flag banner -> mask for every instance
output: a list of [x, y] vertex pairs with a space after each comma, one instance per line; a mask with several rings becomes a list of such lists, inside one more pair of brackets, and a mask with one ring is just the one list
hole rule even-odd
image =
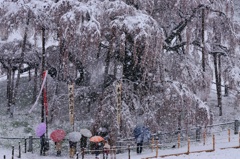
[[45, 111], [46, 116], [48, 116], [48, 105], [47, 96], [47, 92], [46, 88], [43, 88], [43, 99]]
[[[47, 90], [45, 84], [43, 87], [43, 104], [45, 109], [45, 113], [47, 117], [48, 115], [48, 107], [47, 94]], [[43, 74], [42, 78], [44, 79], [42, 79], [44, 82], [45, 77], [48, 77], [46, 75], [46, 71], [44, 71]]]
[[73, 84], [69, 84], [68, 87], [69, 102], [69, 116], [70, 124], [73, 125], [74, 125], [74, 85]]
[[35, 102], [31, 108], [28, 112], [31, 113], [32, 111], [36, 106], [42, 92], [45, 84], [46, 82], [46, 78], [48, 73], [47, 69], [45, 72], [44, 70], [43, 76], [44, 74], [43, 79], [43, 80], [40, 91], [39, 92], [39, 93]]

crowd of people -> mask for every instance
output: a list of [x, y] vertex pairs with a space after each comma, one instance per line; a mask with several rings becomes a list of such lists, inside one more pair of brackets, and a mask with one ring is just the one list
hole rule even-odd
[[[102, 136], [104, 139], [102, 141], [98, 142], [94, 142], [89, 145], [94, 153], [95, 153], [95, 159], [99, 159], [99, 154], [102, 153], [103, 153], [103, 155], [104, 159], [107, 159], [108, 158], [111, 147], [109, 143], [109, 136], [107, 131], [103, 132], [105, 133], [96, 134]], [[135, 128], [133, 133], [134, 135], [137, 147], [136, 151], [138, 154], [142, 153], [143, 147], [143, 143], [148, 142], [150, 138], [150, 132], [148, 128], [142, 125], [137, 125]], [[77, 147], [77, 142], [69, 140], [69, 154], [70, 158], [73, 158], [76, 153]], [[49, 142], [47, 147], [46, 145], [47, 143], [46, 142], [47, 140], [43, 137], [42, 136], [40, 142], [41, 146], [40, 151], [40, 155], [44, 155], [43, 152], [47, 151], [49, 148]], [[62, 146], [62, 142], [64, 141], [57, 141], [59, 142], [54, 142], [55, 144], [56, 154], [57, 156], [61, 156]], [[86, 136], [82, 136], [80, 140], [80, 148], [83, 149], [87, 147], [88, 145], [87, 143], [88, 139]]]

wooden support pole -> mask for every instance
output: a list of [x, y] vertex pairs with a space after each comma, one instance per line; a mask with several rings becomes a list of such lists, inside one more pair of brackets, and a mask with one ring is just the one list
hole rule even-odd
[[178, 133], [178, 148], [180, 148], [180, 133]]
[[153, 151], [154, 146], [155, 140], [154, 142], [154, 137], [152, 137], [151, 148], [152, 153]]
[[158, 143], [156, 141], [156, 158], [158, 158], [158, 152], [159, 146], [158, 148]]
[[228, 142], [230, 142], [230, 129], [228, 129]]
[[215, 135], [213, 135], [213, 140], [212, 138], [213, 142], [213, 151], [215, 151]]
[[190, 137], [188, 137], [188, 145], [187, 154], [191, 153], [190, 152]]
[[3, 159], [6, 159], [6, 156], [4, 154]]

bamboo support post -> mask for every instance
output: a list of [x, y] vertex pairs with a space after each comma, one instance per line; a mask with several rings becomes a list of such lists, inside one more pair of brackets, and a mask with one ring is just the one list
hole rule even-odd
[[203, 145], [207, 144], [206, 143], [206, 128], [203, 133]]
[[180, 148], [180, 133], [178, 133], [178, 148]]
[[232, 130], [228, 129], [228, 140], [230, 143], [231, 139], [231, 131]]
[[188, 136], [188, 145], [187, 154], [191, 153], [190, 152], [190, 138]]
[[215, 151], [215, 135], [213, 135], [213, 140], [212, 138], [213, 142], [213, 151]]
[[153, 151], [155, 141], [154, 140], [154, 136], [152, 139], [151, 148], [152, 153]]
[[158, 144], [158, 142], [157, 139], [155, 143], [156, 147], [156, 159], [158, 156], [158, 147], [159, 149]]

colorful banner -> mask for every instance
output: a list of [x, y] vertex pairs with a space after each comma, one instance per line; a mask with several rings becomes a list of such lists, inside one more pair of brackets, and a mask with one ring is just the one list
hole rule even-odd
[[121, 81], [118, 81], [116, 85], [116, 89], [117, 99], [117, 122], [120, 127], [121, 117], [121, 99], [122, 85]]
[[45, 85], [48, 72], [47, 70], [45, 71], [44, 71], [43, 75], [44, 73], [43, 80], [40, 91], [39, 92], [39, 93], [35, 102], [29, 111], [30, 114], [35, 107], [36, 106], [40, 96], [42, 93], [44, 86]]
[[[45, 109], [45, 113], [47, 117], [48, 115], [48, 106], [47, 95], [47, 91], [46, 86], [44, 86], [43, 91], [43, 104]], [[44, 71], [43, 74], [42, 79], [43, 77], [43, 82], [44, 80], [47, 76], [46, 75], [46, 71]]]
[[74, 125], [74, 85], [73, 84], [69, 84], [68, 87], [69, 102], [69, 116], [70, 124], [73, 125]]

